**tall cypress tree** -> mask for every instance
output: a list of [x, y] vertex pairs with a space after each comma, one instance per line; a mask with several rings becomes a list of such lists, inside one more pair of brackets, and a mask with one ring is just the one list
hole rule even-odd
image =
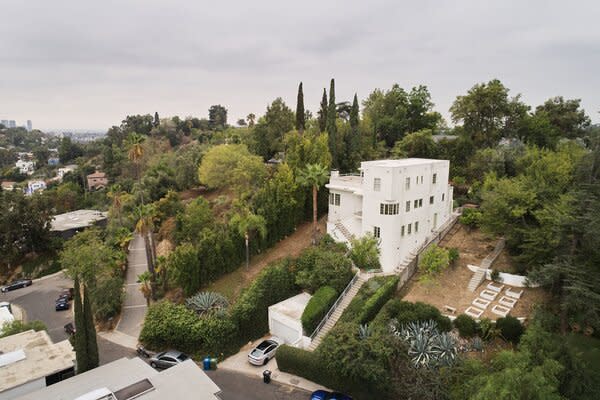
[[346, 153], [345, 157], [348, 170], [353, 170], [357, 168], [357, 165], [360, 160], [360, 143], [359, 120], [359, 106], [357, 96], [355, 93], [352, 106], [350, 113], [350, 132], [345, 137], [345, 145]]
[[318, 119], [319, 129], [321, 133], [325, 131], [326, 130], [327, 120], [327, 110], [328, 106], [327, 99], [327, 93], [325, 87], [323, 90], [323, 94], [322, 99], [320, 104], [320, 108], [318, 114]]
[[99, 357], [96, 334], [92, 311], [91, 304], [86, 285], [84, 283], [83, 288], [83, 310], [86, 335], [86, 343], [88, 362], [88, 369], [92, 369], [98, 367], [99, 363]]
[[76, 353], [77, 373], [81, 373], [86, 371], [89, 369], [89, 365], [86, 342], [86, 326], [85, 322], [80, 289], [79, 278], [76, 276], [74, 280], [74, 297], [73, 301], [74, 309], [74, 317], [76, 332], [73, 337], [72, 342], [74, 349]]
[[359, 106], [357, 96], [357, 94], [355, 93], [351, 110], [350, 115], [350, 124], [353, 133], [358, 132], [359, 118]]
[[158, 127], [160, 123], [159, 116], [158, 112], [155, 112], [153, 124], [154, 127]]
[[329, 99], [329, 103], [327, 111], [327, 122], [326, 129], [328, 133], [329, 145], [329, 149], [331, 154], [332, 160], [332, 166], [336, 168], [338, 167], [337, 142], [337, 128], [336, 123], [337, 111], [335, 99], [335, 83], [334, 79], [331, 79], [330, 86]]
[[303, 134], [305, 127], [305, 115], [303, 95], [303, 85], [301, 81], [298, 90], [297, 98], [296, 119], [296, 128], [300, 134]]

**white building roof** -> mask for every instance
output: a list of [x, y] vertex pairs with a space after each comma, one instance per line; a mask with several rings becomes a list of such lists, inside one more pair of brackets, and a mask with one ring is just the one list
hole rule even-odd
[[66, 231], [66, 230], [83, 228], [87, 227], [98, 221], [106, 219], [108, 217], [108, 213], [95, 210], [79, 210], [70, 212], [54, 216], [51, 225], [51, 231]]
[[41, 399], [64, 400], [73, 400], [79, 398], [88, 398], [94, 393], [104, 393], [108, 391], [116, 394], [115, 399], [119, 399], [119, 393], [129, 393], [135, 390], [135, 386], [143, 382], [143, 391], [135, 398], [142, 400], [187, 399], [193, 398], [199, 400], [218, 400], [215, 394], [220, 392], [219, 388], [191, 359], [161, 372], [156, 371], [138, 357], [130, 359], [123, 358], [73, 377], [50, 386], [17, 398], [16, 400], [36, 400]]
[[270, 306], [268, 310], [272, 312], [274, 311], [282, 314], [299, 321], [305, 308], [309, 301], [312, 296], [309, 293], [302, 293]]
[[447, 163], [449, 162], [446, 160], [430, 159], [416, 158], [407, 158], [403, 159], [393, 159], [379, 160], [367, 161], [361, 162], [361, 168], [372, 166], [396, 168], [401, 167], [415, 166], [419, 165], [435, 163]]
[[54, 344], [51, 340], [46, 331], [38, 331], [31, 330], [21, 333], [5, 337], [0, 339], [0, 350], [4, 353], [0, 362], [0, 399], [2, 392], [24, 384], [47, 376], [74, 366], [75, 354], [68, 340]]

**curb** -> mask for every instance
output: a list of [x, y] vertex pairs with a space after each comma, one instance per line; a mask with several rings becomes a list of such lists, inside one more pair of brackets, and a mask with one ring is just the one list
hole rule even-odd
[[64, 274], [64, 270], [61, 270], [59, 271], [49, 275], [44, 276], [40, 278], [33, 279], [32, 282], [38, 282], [58, 276], [60, 274]]

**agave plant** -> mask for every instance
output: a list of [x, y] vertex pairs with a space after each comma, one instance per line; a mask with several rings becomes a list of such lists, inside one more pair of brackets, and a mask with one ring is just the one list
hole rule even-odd
[[396, 320], [390, 321], [390, 329], [394, 335], [398, 337], [409, 345], [408, 353], [415, 367], [419, 368], [422, 367], [430, 368], [438, 366], [449, 366], [454, 364], [456, 360], [457, 350], [457, 344], [455, 338], [448, 333], [440, 333], [436, 322], [432, 320], [411, 322], [398, 329]]
[[226, 298], [220, 294], [215, 292], [200, 292], [185, 300], [185, 302], [187, 307], [193, 310], [200, 315], [210, 312], [219, 312], [223, 311], [227, 308], [229, 304]]
[[457, 350], [457, 344], [455, 339], [448, 333], [438, 334], [435, 338], [436, 339], [434, 345], [433, 345], [438, 365], [443, 366], [452, 366], [456, 362]]
[[474, 351], [480, 352], [483, 351], [483, 346], [484, 348], [483, 342], [481, 338], [477, 336], [476, 336], [472, 339], [471, 344], [471, 349]]
[[408, 353], [413, 363], [417, 367], [429, 367], [432, 363], [436, 356], [432, 343], [433, 342], [432, 337], [425, 333], [417, 333], [412, 340], [409, 348]]
[[358, 328], [358, 333], [359, 339], [363, 340], [366, 339], [371, 336], [372, 332], [372, 331], [371, 327], [367, 324], [360, 324]]

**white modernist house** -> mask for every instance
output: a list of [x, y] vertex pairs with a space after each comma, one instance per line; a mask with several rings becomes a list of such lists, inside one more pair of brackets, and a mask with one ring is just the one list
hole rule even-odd
[[327, 225], [327, 232], [337, 241], [349, 243], [352, 237], [361, 237], [369, 233], [379, 239], [381, 267], [384, 272], [394, 272], [410, 254], [414, 250], [423, 244], [431, 234], [448, 221], [452, 213], [453, 189], [448, 183], [449, 173], [449, 161], [443, 160], [408, 158], [410, 159], [366, 161], [361, 163], [360, 174], [341, 175], [336, 171], [332, 171], [330, 181], [326, 186], [329, 190], [329, 209]]

